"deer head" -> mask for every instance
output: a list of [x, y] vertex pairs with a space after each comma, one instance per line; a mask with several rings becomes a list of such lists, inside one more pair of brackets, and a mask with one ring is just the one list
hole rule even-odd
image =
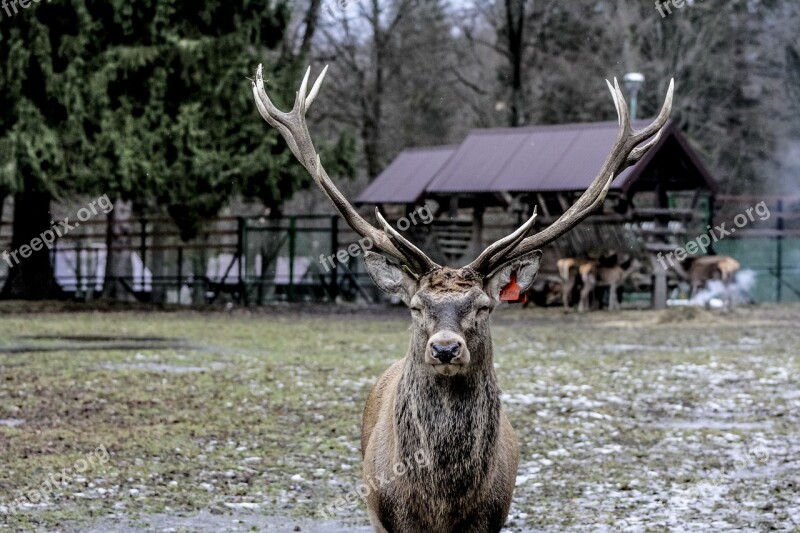
[[475, 369], [484, 369], [491, 361], [484, 358], [487, 353], [486, 344], [489, 340], [489, 315], [499, 302], [500, 290], [509, 283], [513, 273], [516, 277], [517, 283], [524, 292], [532, 284], [539, 268], [541, 252], [536, 250], [503, 265], [492, 273], [484, 274], [470, 267], [455, 269], [444, 267], [437, 267], [417, 277], [378, 254], [370, 253], [365, 258], [367, 270], [376, 285], [385, 292], [400, 297], [410, 308], [413, 322], [412, 335], [412, 345], [414, 353], [425, 355], [420, 360], [433, 372], [448, 376], [471, 372]]

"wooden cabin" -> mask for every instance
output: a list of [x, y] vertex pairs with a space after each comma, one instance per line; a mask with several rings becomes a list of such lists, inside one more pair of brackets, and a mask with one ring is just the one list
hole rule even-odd
[[[592, 182], [609, 152], [618, 132], [617, 122], [605, 122], [510, 128], [474, 129], [460, 145], [409, 149], [402, 152], [355, 200], [360, 204], [374, 204], [399, 215], [423, 203], [433, 206], [436, 217], [430, 227], [415, 227], [409, 230], [424, 250], [442, 264], [463, 265], [497, 238], [511, 231], [531, 214], [534, 206], [538, 209], [537, 230], [546, 227], [565, 211]], [[610, 250], [630, 253], [654, 262], [657, 252], [671, 251], [691, 237], [704, 232], [713, 215], [713, 201], [718, 185], [674, 122], [669, 120], [659, 141], [638, 163], [622, 172], [614, 181], [604, 205], [577, 228], [546, 247], [542, 276], [555, 275], [555, 262], [559, 257], [593, 256]], [[666, 280], [661, 280], [655, 303], [657, 307], [663, 306], [666, 298]], [[649, 121], [636, 121], [633, 127], [644, 127]]]

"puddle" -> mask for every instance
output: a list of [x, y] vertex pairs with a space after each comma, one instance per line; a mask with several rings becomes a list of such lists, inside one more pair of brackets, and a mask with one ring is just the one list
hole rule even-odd
[[679, 348], [667, 346], [639, 345], [641, 344], [603, 344], [601, 350], [614, 353], [623, 353], [633, 351], [640, 351], [644, 352], [651, 351], [674, 351], [679, 350]]
[[19, 353], [41, 353], [61, 351], [120, 351], [158, 349], [184, 349], [192, 347], [185, 338], [151, 336], [75, 335], [29, 335], [16, 337], [16, 341], [22, 341], [15, 345], [0, 346], [0, 353], [14, 354]]
[[186, 340], [181, 338], [157, 336], [136, 336], [114, 335], [102, 336], [104, 335], [25, 335], [16, 337], [17, 339], [26, 340], [56, 340], [76, 342], [107, 342], [112, 341], [147, 342], [182, 342]]
[[0, 419], [0, 426], [11, 427], [16, 427], [20, 426], [26, 422], [24, 419], [18, 419], [12, 418], [10, 419]]
[[789, 390], [791, 391], [786, 391], [781, 394], [781, 397], [787, 400], [789, 400], [800, 399], [800, 390]]
[[154, 372], [179, 374], [186, 373], [215, 372], [223, 369], [227, 366], [222, 363], [213, 363], [208, 366], [181, 366], [157, 363], [108, 363], [98, 367], [105, 370], [116, 370], [120, 371], [133, 370], [142, 370]]
[[663, 420], [654, 422], [649, 425], [657, 428], [666, 429], [697, 430], [730, 430], [734, 429], [743, 430], [764, 430], [772, 427], [772, 422], [768, 421], [758, 422], [741, 422], [718, 420]]
[[[197, 532], [237, 532], [268, 531], [276, 533], [304, 532], [313, 533], [370, 533], [374, 531], [372, 527], [351, 525], [335, 521], [300, 519], [259, 515], [257, 512], [228, 514], [214, 514], [205, 510], [191, 516], [177, 516], [173, 514], [158, 514], [139, 516], [134, 519], [126, 517], [115, 518], [103, 518], [88, 526], [67, 526], [63, 531], [74, 533], [106, 533], [111, 530], [117, 533], [162, 532], [192, 531]], [[535, 533], [537, 530], [516, 527], [504, 528], [503, 532]]]
[[751, 479], [775, 479], [784, 474], [786, 469], [785, 465], [780, 466], [768, 465], [753, 467], [734, 471], [728, 474], [728, 477], [732, 479], [744, 480]]
[[193, 515], [157, 514], [139, 516], [135, 518], [121, 517], [116, 519], [111, 517], [103, 518], [88, 526], [68, 526], [63, 530], [74, 533], [106, 533], [111, 530], [116, 533], [165, 532], [187, 531], [215, 533], [221, 531], [232, 532], [268, 531], [277, 533], [302, 532], [349, 533], [372, 533], [372, 528], [363, 526], [353, 526], [333, 521], [314, 521], [306, 519], [294, 519], [261, 515], [256, 512], [242, 512], [230, 514], [216, 514], [205, 510]]
[[734, 351], [741, 350], [754, 350], [760, 347], [753, 345], [730, 345], [708, 346], [672, 346], [632, 344], [603, 344], [600, 349], [612, 353], [643, 352], [672, 352], [681, 353], [704, 352], [722, 350]]

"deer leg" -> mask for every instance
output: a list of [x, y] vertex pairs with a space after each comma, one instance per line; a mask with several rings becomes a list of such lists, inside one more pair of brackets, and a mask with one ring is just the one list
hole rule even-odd
[[702, 282], [698, 280], [693, 280], [691, 285], [690, 294], [690, 299], [694, 299], [699, 291], [702, 284]]
[[733, 307], [733, 295], [734, 297], [733, 288], [733, 280], [726, 280], [725, 286], [726, 290], [725, 291], [725, 308], [729, 310]]
[[619, 304], [617, 296], [617, 286], [614, 284], [609, 284], [609, 310], [614, 311], [619, 309]]
[[376, 513], [368, 508], [368, 513], [370, 521], [376, 533], [389, 533], [382, 525]]
[[562, 287], [562, 300], [565, 311], [569, 310], [570, 306], [570, 301], [572, 292], [574, 288], [575, 282], [574, 280], [565, 281]]
[[584, 281], [584, 283], [580, 293], [579, 312], [585, 312], [589, 311], [589, 306], [591, 294], [594, 292], [595, 284], [591, 278], [587, 277]]

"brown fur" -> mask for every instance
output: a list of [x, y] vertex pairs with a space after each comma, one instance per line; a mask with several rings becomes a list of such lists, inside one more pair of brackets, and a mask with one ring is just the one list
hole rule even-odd
[[694, 297], [705, 284], [708, 280], [717, 279], [723, 282], [726, 286], [733, 282], [736, 274], [740, 268], [740, 263], [731, 257], [725, 256], [703, 256], [692, 260], [688, 270], [689, 278], [692, 288], [691, 296]]
[[558, 260], [556, 264], [562, 281], [562, 300], [565, 311], [570, 308], [570, 298], [576, 284], [579, 279], [581, 266], [592, 261], [588, 259], [568, 258], [563, 258]]
[[616, 253], [607, 257], [614, 258], [608, 261], [578, 258], [563, 258], [557, 261], [557, 266], [562, 282], [562, 296], [564, 308], [568, 310], [572, 292], [577, 282], [581, 281], [582, 285], [578, 307], [579, 312], [589, 311], [591, 298], [597, 286], [607, 286], [609, 290], [609, 310], [615, 310], [619, 309], [617, 290], [633, 272], [641, 268], [641, 263], [634, 259], [618, 263]]
[[[508, 276], [493, 284], [472, 270], [441, 268], [425, 275], [415, 285], [416, 289], [408, 302], [413, 318], [412, 337], [407, 355], [389, 367], [371, 390], [364, 412], [361, 442], [364, 461], [363, 477], [365, 485], [374, 486], [367, 499], [370, 518], [377, 532], [498, 532], [505, 523], [514, 489], [518, 459], [518, 445], [512, 427], [502, 410], [495, 372], [488, 314], [497, 302], [486, 291], [499, 291], [496, 283], [505, 284]], [[452, 375], [435, 372], [426, 357], [430, 338], [449, 332], [465, 341], [470, 361]], [[401, 476], [392, 474], [394, 465], [406, 462], [420, 452], [424, 453], [429, 466], [412, 468]], [[376, 278], [376, 283], [386, 290], [387, 285]], [[392, 479], [381, 485], [378, 481]]]
[[579, 270], [583, 285], [579, 310], [584, 311], [589, 310], [591, 296], [594, 292], [596, 287], [609, 287], [609, 310], [618, 310], [620, 306], [618, 298], [618, 289], [632, 273], [641, 268], [641, 263], [634, 259], [625, 263], [606, 266], [597, 261], [590, 261], [580, 266]]
[[560, 277], [551, 275], [552, 276], [537, 279], [533, 286], [526, 292], [527, 300], [522, 306], [526, 308], [531, 305], [535, 305], [543, 307], [548, 307], [562, 304], [562, 292], [563, 282]]
[[738, 261], [728, 256], [702, 256], [688, 259], [682, 264], [675, 263], [675, 271], [690, 283], [691, 287], [690, 297], [694, 298], [709, 280], [720, 280], [726, 287], [725, 303], [726, 307], [731, 307], [733, 303], [730, 294], [730, 286], [735, 280], [736, 275], [741, 266]]
[[481, 276], [470, 269], [459, 269], [457, 270], [445, 267], [440, 269], [435, 270], [421, 279], [421, 287], [437, 293], [443, 294], [452, 293], [457, 294], [464, 290], [468, 290], [474, 287], [480, 287], [483, 281]]

